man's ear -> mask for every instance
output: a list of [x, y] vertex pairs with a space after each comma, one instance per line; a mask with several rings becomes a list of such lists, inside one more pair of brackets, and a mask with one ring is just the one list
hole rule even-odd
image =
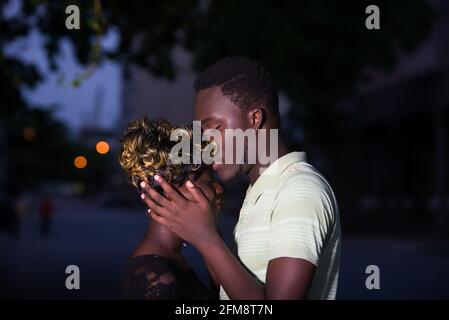
[[266, 114], [264, 109], [260, 108], [255, 108], [250, 111], [249, 112], [248, 114], [250, 126], [255, 129], [259, 129], [262, 128], [266, 120]]

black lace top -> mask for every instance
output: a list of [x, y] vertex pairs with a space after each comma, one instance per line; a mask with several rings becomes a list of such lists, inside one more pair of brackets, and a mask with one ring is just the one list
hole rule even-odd
[[153, 254], [132, 257], [128, 262], [126, 267], [122, 284], [122, 299], [133, 300], [204, 300], [213, 298], [210, 292], [197, 277], [192, 269], [184, 270], [179, 267], [169, 258]]

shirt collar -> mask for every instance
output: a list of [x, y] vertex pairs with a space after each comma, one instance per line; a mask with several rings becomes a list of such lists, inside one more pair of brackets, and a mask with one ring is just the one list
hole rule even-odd
[[255, 182], [254, 184], [249, 186], [246, 195], [246, 199], [250, 201], [253, 205], [259, 197], [268, 186], [272, 185], [272, 182], [276, 179], [292, 164], [296, 162], [303, 162], [307, 161], [305, 152], [291, 152], [279, 158], [275, 161], [267, 168], [263, 172]]

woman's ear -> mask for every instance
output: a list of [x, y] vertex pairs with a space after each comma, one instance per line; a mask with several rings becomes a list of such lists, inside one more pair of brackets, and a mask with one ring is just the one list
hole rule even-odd
[[261, 108], [255, 108], [250, 111], [248, 115], [249, 117], [250, 124], [254, 129], [258, 129], [262, 128], [266, 120], [266, 117], [265, 110]]

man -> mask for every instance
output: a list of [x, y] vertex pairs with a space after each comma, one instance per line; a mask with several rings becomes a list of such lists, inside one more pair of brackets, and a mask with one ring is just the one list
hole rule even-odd
[[[337, 204], [331, 187], [315, 168], [306, 162], [305, 152], [288, 153], [282, 136], [278, 136], [277, 145], [276, 161], [263, 171], [264, 167], [260, 162], [252, 163], [214, 164], [213, 168], [224, 182], [228, 181], [240, 174], [248, 175], [250, 183], [235, 230], [235, 236], [238, 252], [238, 259], [232, 254], [218, 234], [214, 222], [212, 206], [199, 188], [188, 180], [186, 184], [195, 200], [187, 200], [166, 182], [159, 177], [155, 177], [165, 192], [163, 196], [146, 185], [142, 185], [145, 194], [143, 198], [148, 206], [151, 217], [196, 247], [202, 255], [212, 276], [220, 287], [220, 299], [335, 299], [338, 279], [340, 251], [340, 228]], [[229, 57], [219, 61], [204, 71], [195, 82], [196, 97], [195, 108], [195, 119], [200, 120], [203, 130], [217, 129], [225, 136], [225, 129], [260, 130], [277, 130], [281, 128], [278, 107], [278, 93], [266, 68], [261, 64], [244, 57]], [[270, 139], [268, 134], [260, 145], [269, 150]], [[226, 152], [225, 141], [219, 141], [222, 153]]]

